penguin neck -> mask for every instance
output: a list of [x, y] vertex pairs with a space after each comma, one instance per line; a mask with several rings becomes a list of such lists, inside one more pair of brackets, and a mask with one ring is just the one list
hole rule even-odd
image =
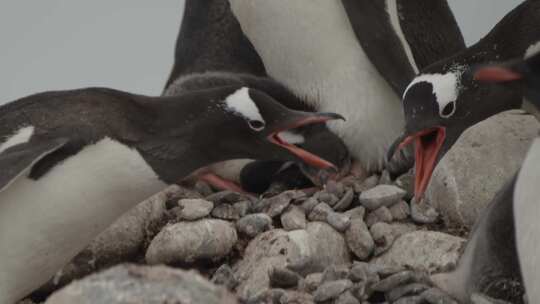
[[[217, 135], [219, 124], [214, 121], [217, 117], [213, 118], [208, 110], [213, 107], [218, 107], [216, 103], [220, 97], [208, 95], [208, 91], [204, 90], [172, 97], [162, 98], [148, 102], [152, 123], [145, 139], [133, 145], [162, 181], [170, 184], [177, 182], [198, 169], [223, 160], [215, 147], [216, 142], [225, 140]], [[232, 86], [231, 91], [236, 90]]]

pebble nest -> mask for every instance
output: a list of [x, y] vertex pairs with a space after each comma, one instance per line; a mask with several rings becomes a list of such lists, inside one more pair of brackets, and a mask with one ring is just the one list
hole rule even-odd
[[[191, 189], [175, 186], [153, 200], [163, 203], [163, 216], [144, 227], [144, 237], [129, 254], [114, 255], [119, 249], [112, 249], [106, 254], [90, 249], [82, 253], [53, 280], [33, 295], [32, 299], [37, 302], [43, 301], [52, 293], [73, 280], [124, 262], [151, 265], [165, 264], [175, 268], [195, 270], [214, 284], [224, 287], [234, 295], [239, 303], [334, 303], [339, 304], [372, 303], [459, 303], [432, 285], [429, 274], [454, 268], [468, 232], [460, 227], [446, 227], [435, 210], [424, 203], [418, 203], [412, 200], [414, 175], [410, 171], [394, 180], [385, 171], [362, 180], [349, 176], [339, 182], [330, 182], [321, 189], [301, 190], [286, 190], [276, 186], [258, 198], [227, 191], [216, 192], [205, 183], [199, 182]], [[423, 238], [435, 237], [438, 243], [435, 248], [419, 254], [432, 255], [417, 262], [399, 262], [400, 257], [420, 255], [400, 248]], [[480, 296], [475, 296], [474, 303], [505, 303]], [[402, 252], [392, 253], [392, 247], [396, 247]]]

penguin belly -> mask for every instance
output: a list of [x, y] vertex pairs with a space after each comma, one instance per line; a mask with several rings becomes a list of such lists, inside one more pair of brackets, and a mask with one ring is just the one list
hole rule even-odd
[[286, 86], [299, 96], [304, 96], [313, 103], [317, 111], [331, 111], [343, 114], [347, 120], [346, 124], [329, 123], [330, 128], [344, 139], [354, 158], [362, 164], [364, 168], [371, 171], [381, 169], [384, 163], [384, 153], [401, 130], [404, 123], [400, 100], [367, 57], [357, 40], [341, 1], [335, 0], [272, 0], [230, 0], [231, 7], [242, 28], [262, 59], [269, 75]]
[[58, 164], [43, 176], [36, 180], [30, 179], [25, 174], [19, 177], [0, 193], [0, 303], [11, 304], [38, 288], [52, 277], [99, 234], [124, 213], [139, 202], [162, 189], [165, 185], [143, 159], [138, 152], [107, 138], [84, 148], [76, 154]]
[[540, 291], [538, 287], [540, 284], [540, 225], [538, 219], [540, 208], [540, 191], [538, 187], [538, 182], [540, 179], [540, 139], [536, 138], [528, 152], [519, 174], [514, 195], [514, 216], [515, 220], [517, 248], [519, 257], [519, 261], [527, 296], [529, 303], [540, 303]]

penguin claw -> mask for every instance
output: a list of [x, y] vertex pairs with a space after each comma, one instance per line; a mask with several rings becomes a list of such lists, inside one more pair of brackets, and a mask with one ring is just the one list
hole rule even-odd
[[207, 183], [213, 187], [220, 190], [227, 190], [239, 193], [250, 196], [254, 196], [253, 194], [246, 191], [241, 187], [237, 184], [232, 181], [223, 178], [213, 173], [206, 173], [199, 176], [198, 179]]

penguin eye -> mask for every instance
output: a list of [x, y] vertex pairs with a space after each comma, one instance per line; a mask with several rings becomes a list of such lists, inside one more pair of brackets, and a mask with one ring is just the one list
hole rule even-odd
[[453, 101], [444, 106], [444, 107], [440, 113], [440, 116], [444, 118], [448, 118], [454, 114], [456, 109], [456, 103], [457, 102]]
[[264, 129], [265, 127], [265, 123], [263, 121], [257, 120], [250, 120], [249, 119], [248, 124], [250, 127], [252, 129], [256, 131], [260, 131]]

